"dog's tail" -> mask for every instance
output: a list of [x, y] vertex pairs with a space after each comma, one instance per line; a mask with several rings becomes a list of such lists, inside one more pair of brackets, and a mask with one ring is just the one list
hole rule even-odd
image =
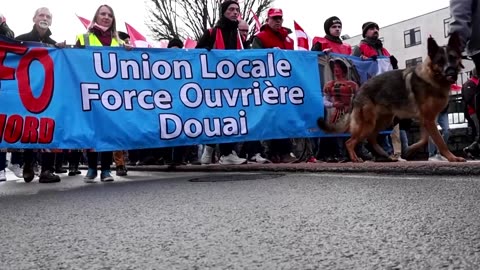
[[347, 133], [349, 129], [350, 123], [350, 118], [351, 114], [349, 111], [349, 113], [342, 115], [344, 116], [333, 124], [328, 122], [323, 118], [321, 117], [317, 119], [317, 123], [318, 127], [326, 133]]

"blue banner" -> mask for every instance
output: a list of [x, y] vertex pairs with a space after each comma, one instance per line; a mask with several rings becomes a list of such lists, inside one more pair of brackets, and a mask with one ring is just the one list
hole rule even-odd
[[[0, 41], [0, 148], [94, 149], [98, 151], [150, 148], [200, 144], [234, 142], [286, 138], [320, 137], [325, 135], [317, 128], [316, 120], [324, 114], [322, 87], [322, 67], [317, 53], [300, 51], [268, 50], [199, 50], [139, 48], [128, 51], [123, 48], [97, 47], [61, 49]], [[370, 70], [374, 62], [363, 62], [367, 66], [361, 70]]]

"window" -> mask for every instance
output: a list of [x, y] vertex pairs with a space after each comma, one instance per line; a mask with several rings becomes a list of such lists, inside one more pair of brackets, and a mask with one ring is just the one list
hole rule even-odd
[[415, 58], [406, 60], [406, 68], [413, 67], [415, 67], [417, 64], [422, 63], [422, 57], [417, 57], [419, 58]]
[[420, 27], [418, 27], [406, 31], [404, 32], [404, 36], [405, 48], [406, 48], [421, 44], [421, 36]]
[[444, 22], [444, 35], [446, 39], [449, 35], [449, 26], [452, 20], [452, 19], [451, 15], [450, 17], [443, 20]]

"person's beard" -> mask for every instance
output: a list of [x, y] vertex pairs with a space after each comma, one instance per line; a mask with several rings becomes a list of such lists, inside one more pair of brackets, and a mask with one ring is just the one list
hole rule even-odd
[[49, 28], [50, 25], [49, 25], [48, 21], [40, 21], [38, 24], [38, 25], [40, 28], [45, 30]]

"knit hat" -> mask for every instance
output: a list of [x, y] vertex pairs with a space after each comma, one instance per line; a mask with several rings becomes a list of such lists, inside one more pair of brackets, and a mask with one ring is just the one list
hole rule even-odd
[[365, 38], [366, 33], [370, 28], [374, 27], [379, 28], [378, 24], [374, 22], [367, 22], [362, 25], [362, 37]]
[[124, 40], [128, 38], [130, 38], [130, 36], [126, 33], [122, 31], [118, 31], [119, 38], [122, 40]]
[[182, 41], [181, 40], [177, 38], [174, 38], [170, 40], [167, 46], [167, 48], [171, 48], [175, 46], [179, 48], [183, 48], [183, 46], [184, 46]]
[[341, 20], [337, 17], [335, 16], [333, 16], [329, 18], [324, 22], [324, 29], [326, 34], [329, 35], [330, 35], [330, 27], [335, 24], [339, 24], [342, 25], [342, 24]]
[[239, 6], [238, 1], [230, 0], [228, 0], [223, 2], [222, 1], [220, 10], [221, 12], [221, 16], [223, 16], [227, 10], [230, 5], [234, 4], [238, 6]]

